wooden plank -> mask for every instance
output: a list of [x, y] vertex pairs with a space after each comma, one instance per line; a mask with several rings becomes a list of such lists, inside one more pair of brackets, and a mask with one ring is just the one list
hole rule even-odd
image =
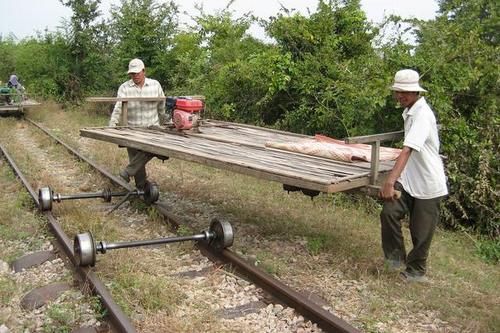
[[[210, 142], [201, 140], [195, 140], [191, 137], [182, 136], [181, 140], [187, 140], [186, 145], [194, 149], [200, 144], [205, 146], [210, 144]], [[296, 158], [307, 161], [312, 157], [307, 155], [302, 154], [289, 152], [281, 150], [276, 150], [275, 153], [283, 159], [283, 154], [289, 155], [291, 154], [296, 156]], [[142, 129], [134, 128], [134, 131], [127, 133], [133, 138], [137, 133], [138, 135], [137, 131], [142, 131], [145, 136], [144, 138], [147, 140], [154, 140], [153, 137], [156, 137], [154, 132]], [[353, 163], [344, 163], [344, 164], [348, 170], [361, 170], [363, 173], [365, 168], [361, 168]], [[332, 163], [337, 164], [337, 161], [333, 161], [329, 159], [316, 158], [318, 161], [323, 163], [330, 167]], [[258, 151], [265, 151], [262, 157], [266, 158], [266, 155], [273, 156], [273, 154], [269, 155], [269, 149], [264, 147], [252, 149]], [[233, 145], [228, 146], [225, 147], [229, 150], [234, 150], [239, 152], [246, 147], [235, 146]], [[179, 144], [174, 142], [165, 142], [165, 144]], [[312, 166], [318, 162], [313, 160], [314, 164]], [[169, 136], [163, 136], [163, 138], [167, 138]], [[287, 160], [291, 157], [287, 156]], [[245, 155], [248, 152], [244, 152]]]
[[[282, 152], [285, 150], [269, 147], [265, 147], [266, 142], [291, 142], [296, 141], [296, 138], [285, 134], [287, 133], [280, 131], [279, 136], [274, 136], [275, 131], [269, 132], [265, 129], [258, 135], [250, 135], [251, 133], [237, 131], [241, 128], [231, 125], [233, 126], [219, 128], [215, 130], [209, 126], [208, 129], [204, 126], [200, 129], [200, 132], [192, 132], [188, 131], [184, 132], [180, 132], [174, 129], [162, 129], [159, 131], [190, 137], [198, 137], [221, 142], [232, 143], [236, 145], [243, 145], [253, 147], [264, 148], [269, 151], [277, 151]], [[321, 167], [316, 165], [322, 161], [331, 161], [331, 159], [317, 156], [307, 155], [301, 153], [288, 151], [288, 153], [303, 156], [307, 156], [307, 160], [312, 164], [312, 167]], [[370, 168], [370, 163], [366, 162], [358, 161], [354, 164], [358, 167]], [[392, 163], [382, 162], [381, 167], [382, 172], [392, 168]], [[341, 161], [336, 161], [337, 165], [346, 165], [348, 168], [352, 166], [353, 162]], [[301, 136], [299, 138], [312, 139], [315, 137]], [[231, 131], [239, 133], [236, 135], [228, 135]]]
[[33, 107], [35, 106], [39, 106], [42, 104], [34, 100], [28, 99], [22, 102], [21, 101], [21, 105], [25, 108]]
[[280, 134], [290, 137], [312, 138], [312, 136], [284, 131], [280, 130], [257, 126], [245, 124], [239, 124], [241, 123], [236, 124], [234, 123], [215, 120], [205, 120], [208, 124], [212, 123], [216, 126], [223, 126], [223, 125], [231, 127], [232, 126], [238, 128], [254, 129], [257, 132], [264, 132]]
[[292, 175], [285, 175], [275, 174], [258, 165], [254, 165], [241, 162], [229, 161], [222, 159], [217, 159], [207, 156], [194, 155], [188, 152], [181, 152], [145, 143], [133, 141], [127, 141], [120, 138], [105, 136], [99, 133], [82, 130], [81, 135], [87, 137], [101, 140], [121, 145], [127, 144], [127, 146], [133, 148], [148, 152], [162, 156], [167, 156], [214, 167], [222, 169], [236, 172], [260, 178], [310, 189], [325, 192], [328, 190], [328, 182], [318, 179], [313, 180], [313, 181]]
[[[379, 142], [398, 140], [402, 139], [404, 136], [404, 129], [399, 131], [389, 132], [385, 133], [370, 135], [363, 136], [349, 137], [344, 139], [345, 143], [351, 144], [352, 143], [372, 143], [376, 141], [381, 141]], [[437, 129], [440, 130], [442, 129], [442, 125], [437, 123]]]
[[349, 190], [356, 189], [369, 185], [369, 181], [370, 182], [368, 177], [360, 177], [355, 179], [354, 179], [337, 183], [336, 184], [332, 184], [328, 186], [326, 191], [325, 192], [329, 193], [333, 193], [346, 191]]
[[[111, 135], [109, 133], [104, 137], [115, 140], [107, 140], [118, 144], [127, 146], [163, 156], [170, 156], [203, 164], [210, 164], [216, 159], [219, 167], [226, 169], [231, 165], [237, 165], [241, 167], [245, 170], [254, 169], [259, 169], [265, 172], [272, 173], [276, 171], [270, 167], [266, 167], [263, 163], [258, 163], [258, 158], [244, 158], [247, 154], [239, 152], [239, 155], [221, 154], [215, 154], [219, 151], [230, 152], [231, 150], [224, 146], [219, 146], [218, 148], [211, 151], [208, 149], [196, 150], [188, 145], [182, 147], [178, 145], [174, 150], [173, 147], [167, 147], [156, 141], [151, 138], [136, 138], [130, 141], [130, 138], [120, 137], [120, 135]], [[280, 168], [279, 172], [281, 176], [299, 179], [305, 178], [299, 173], [293, 174], [290, 169]], [[328, 184], [330, 182], [319, 176], [309, 175], [308, 179], [318, 183]], [[95, 133], [94, 138], [103, 138], [102, 133]], [[82, 136], [88, 136], [83, 132], [81, 131]], [[196, 152], [195, 156], [185, 156], [190, 155]]]
[[[240, 150], [246, 147], [251, 147], [260, 150], [264, 149], [267, 152], [261, 157], [273, 157], [277, 154], [281, 159], [284, 153], [303, 157], [305, 155], [299, 153], [291, 152], [278, 149], [261, 146], [256, 144], [248, 143], [234, 142], [229, 139], [216, 137], [212, 136], [199, 135], [195, 134], [191, 134], [187, 135], [199, 138], [203, 138], [219, 142], [226, 143], [230, 144]], [[323, 167], [313, 160], [316, 159], [325, 159], [323, 158], [314, 156], [310, 156], [310, 159], [304, 161], [300, 164], [303, 166], [313, 169], [313, 168], [320, 169]], [[254, 154], [254, 150], [250, 150], [250, 154]], [[335, 171], [342, 172], [337, 170]]]
[[[250, 156], [247, 151], [239, 149], [235, 149], [236, 147], [219, 146], [210, 151], [210, 145], [202, 147], [203, 142], [201, 143], [191, 143], [191, 145], [175, 144], [176, 147], [168, 152], [172, 156], [173, 151], [198, 155], [203, 158], [215, 158], [224, 161], [228, 161], [234, 163], [252, 167], [251, 163], [258, 163], [261, 168], [264, 163], [262, 162], [266, 156], [257, 154]], [[132, 140], [154, 146], [160, 146], [165, 143], [159, 142], [150, 137], [148, 138], [137, 138]], [[284, 172], [291, 169], [286, 158], [277, 156], [276, 159], [284, 164], [283, 166]], [[299, 174], [313, 174], [314, 178], [314, 169], [309, 170], [303, 170], [297, 173]], [[125, 143], [132, 138], [128, 137], [127, 140], [119, 140], [120, 144]], [[155, 150], [149, 151], [153, 153], [160, 153]], [[317, 175], [320, 181], [322, 182], [321, 175]], [[219, 151], [224, 151], [224, 154], [218, 154]], [[182, 158], [182, 156], [178, 157], [176, 158]]]
[[[161, 156], [167, 156], [252, 176], [259, 178], [299, 187], [328, 193], [349, 190], [365, 186], [370, 183], [370, 164], [365, 162], [361, 163], [352, 163], [344, 162], [266, 147], [264, 145], [267, 139], [291, 141], [311, 137], [291, 135], [287, 132], [264, 129], [241, 124], [212, 122], [212, 126], [202, 127], [201, 133], [172, 131], [164, 128], [156, 128], [152, 129], [127, 127], [103, 128], [85, 128], [80, 131], [82, 137], [87, 137], [137, 149]], [[381, 163], [380, 167], [382, 171], [391, 170], [392, 163]]]
[[119, 121], [120, 125], [125, 126], [129, 125], [128, 124], [128, 101], [122, 101], [121, 118]]
[[404, 132], [402, 129], [401, 131], [397, 131], [385, 133], [371, 135], [351, 137], [345, 138], [344, 142], [350, 144], [361, 143], [372, 143], [377, 141], [381, 142], [394, 140], [398, 140], [404, 137]]
[[0, 111], [22, 111], [22, 107], [21, 106], [13, 105], [8, 105], [6, 106], [0, 106]]
[[[288, 132], [279, 131], [275, 130], [263, 129], [259, 132], [258, 127], [247, 125], [242, 125], [243, 128], [253, 128], [255, 133], [259, 133], [256, 135], [249, 132], [241, 131], [240, 124], [236, 126], [233, 124], [227, 132], [232, 130], [239, 135], [231, 135], [229, 138], [226, 132], [212, 132], [203, 126], [201, 129], [201, 133], [188, 133], [185, 135], [194, 135], [204, 137], [208, 139], [212, 139], [212, 137], [223, 137], [223, 140], [230, 141], [246, 145], [264, 146], [266, 142], [296, 142], [297, 138], [302, 139], [309, 139], [314, 140], [313, 136], [300, 135], [292, 133], [292, 135], [288, 135]], [[381, 165], [382, 171], [392, 168], [393, 162], [385, 162], [381, 161]], [[370, 162], [356, 161], [355, 164], [362, 167], [370, 168]], [[322, 159], [331, 160], [326, 158], [309, 155], [307, 155], [309, 159], [314, 159], [318, 161]], [[338, 164], [353, 165], [353, 162], [341, 161], [337, 161]], [[297, 154], [304, 155], [303, 153], [295, 153]], [[269, 149], [276, 149], [274, 148], [266, 148]]]
[[121, 101], [121, 102], [136, 101], [140, 101], [144, 102], [148, 101], [152, 102], [153, 101], [162, 101], [166, 100], [166, 97], [119, 97], [121, 98], [115, 97], [89, 97], [85, 99], [88, 102], [108, 102], [115, 103]]
[[9, 111], [13, 111], [22, 112], [24, 108], [27, 108], [41, 105], [41, 104], [33, 100], [27, 99], [29, 100], [24, 100], [21, 102], [10, 104], [11, 105], [6, 104], [0, 105], [0, 112], [5, 110], [7, 115], [9, 113]]
[[[302, 167], [301, 172], [306, 174], [312, 170], [319, 170], [323, 171], [322, 176], [329, 170], [334, 170], [336, 175], [351, 174], [360, 173], [365, 174], [369, 169], [369, 164], [362, 164], [368, 167], [361, 167], [354, 163], [340, 162], [329, 159], [292, 152], [264, 147], [257, 147], [253, 146], [249, 147], [237, 145], [228, 145], [227, 142], [224, 146], [224, 151], [228, 153], [233, 152], [234, 154], [246, 156], [258, 154], [256, 157], [260, 160], [264, 160], [268, 159], [275, 160], [285, 163], [285, 167], [288, 167], [291, 161], [297, 163], [299, 167]], [[187, 135], [180, 135], [179, 140], [186, 140], [185, 146], [195, 150], [203, 145], [203, 149], [210, 149], [210, 141], [200, 140], [199, 138]], [[147, 130], [143, 128], [134, 128], [134, 131], [127, 133], [132, 136], [140, 134], [145, 136], [142, 139], [139, 135], [138, 140], [144, 139], [148, 141], [155, 140], [153, 137], [158, 137], [159, 133], [155, 131]], [[179, 144], [178, 139], [177, 142], [164, 142], [165, 145]], [[162, 136], [163, 140], [169, 136]], [[217, 145], [219, 143], [215, 142], [213, 144]], [[220, 151], [220, 146], [216, 148]]]

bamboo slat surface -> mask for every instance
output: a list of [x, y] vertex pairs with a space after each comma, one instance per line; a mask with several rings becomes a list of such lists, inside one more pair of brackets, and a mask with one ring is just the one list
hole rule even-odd
[[0, 105], [0, 111], [22, 111], [23, 108], [27, 108], [41, 105], [41, 104], [33, 100], [26, 100], [19, 103], [14, 103], [9, 105], [5, 104]]
[[[350, 163], [265, 147], [265, 142], [293, 142], [306, 138], [312, 137], [286, 132], [246, 125], [209, 120], [204, 120], [198, 132], [190, 131], [178, 132], [177, 130], [162, 127], [153, 129], [133, 127], [117, 127], [85, 128], [80, 130], [81, 136], [91, 138], [141, 150], [162, 156], [167, 156], [249, 175], [260, 178], [308, 189], [331, 193], [362, 187], [369, 184], [370, 164], [365, 162]], [[385, 173], [392, 168], [394, 162], [380, 162], [380, 173]]]
[[0, 112], [5, 111], [21, 111], [22, 109], [23, 108], [17, 105], [3, 105], [1, 106], [0, 107]]
[[109, 102], [114, 103], [119, 101], [123, 102], [136, 101], [149, 102], [158, 101], [162, 101], [166, 100], [166, 97], [88, 97], [85, 101], [92, 102]]

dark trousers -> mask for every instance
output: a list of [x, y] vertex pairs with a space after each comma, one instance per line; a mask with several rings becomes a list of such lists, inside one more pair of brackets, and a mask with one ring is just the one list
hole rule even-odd
[[125, 170], [129, 176], [133, 176], [138, 189], [144, 189], [146, 182], [147, 177], [146, 172], [145, 166], [155, 155], [131, 148], [127, 148], [127, 152], [129, 157], [129, 163]]
[[[381, 221], [382, 245], [385, 259], [399, 261], [406, 263], [406, 270], [410, 273], [421, 275], [425, 274], [428, 255], [433, 235], [439, 219], [439, 214], [441, 197], [430, 199], [420, 199], [414, 198], [404, 191], [401, 183], [395, 183], [395, 189], [400, 190], [402, 194], [400, 199], [392, 201], [385, 201], [380, 217]], [[409, 214], [409, 226], [413, 247], [407, 256], [402, 232], [402, 219]]]

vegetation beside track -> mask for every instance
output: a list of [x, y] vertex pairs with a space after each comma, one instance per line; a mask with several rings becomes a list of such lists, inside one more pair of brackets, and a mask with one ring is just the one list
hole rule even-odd
[[[185, 247], [173, 247], [169, 252], [170, 264], [164, 254], [164, 249], [131, 249], [111, 252], [99, 260], [99, 266], [94, 272], [103, 280], [118, 303], [141, 332], [165, 332], [171, 330], [177, 332], [206, 331], [205, 326], [208, 322], [213, 332], [225, 332], [218, 322], [209, 322], [215, 318], [214, 310], [206, 309], [203, 317], [184, 322], [184, 318], [177, 319], [172, 316], [173, 308], [186, 301], [185, 292], [179, 278], [172, 274], [172, 267], [179, 268], [177, 258], [192, 251], [192, 245]], [[76, 161], [62, 146], [57, 144], [36, 128], [21, 120], [9, 118], [0, 118], [0, 141], [7, 149], [34, 188], [48, 185], [61, 194], [89, 191], [95, 192], [110, 184], [97, 173], [83, 164]], [[159, 223], [158, 216], [153, 214], [150, 209], [139, 202], [134, 201], [131, 208], [106, 216], [109, 205], [101, 205], [98, 200], [92, 203], [77, 201], [54, 204], [53, 211], [65, 232], [71, 239], [76, 233], [91, 231], [97, 239], [115, 240], [142, 239], [163, 237], [169, 234], [168, 227]], [[70, 296], [48, 306], [46, 315], [48, 322], [44, 329], [48, 332], [59, 331], [68, 332], [78, 327], [78, 313], [71, 310], [79, 303]], [[13, 212], [12, 207], [18, 206], [17, 212], [37, 216], [37, 208], [32, 205], [21, 205], [17, 202], [4, 201], [6, 211]], [[1, 246], [8, 246], [8, 237], [20, 237], [21, 233], [4, 227], [2, 222], [0, 230]], [[0, 283], [0, 297], [7, 299], [11, 298], [10, 280], [1, 278]], [[53, 129], [55, 134], [69, 140], [71, 136], [77, 143], [78, 137], [74, 135], [66, 137], [69, 127], [58, 126]], [[5, 226], [20, 226], [15, 216], [10, 216], [6, 222]], [[12, 320], [12, 316], [7, 313], [5, 322], [16, 329], [18, 323]], [[24, 251], [12, 253], [5, 251], [8, 260], [19, 257]], [[31, 199], [14, 190], [10, 194], [21, 199]], [[89, 297], [89, 301], [98, 311], [102, 311], [95, 299]], [[207, 282], [207, 288], [218, 285], [209, 278]], [[7, 178], [21, 188], [14, 176]], [[27, 218], [18, 217], [22, 222], [31, 223]], [[9, 304], [5, 311], [10, 311], [13, 307]], [[27, 317], [31, 312], [19, 312]], [[158, 316], [153, 322], [150, 318], [154, 315]], [[77, 125], [72, 121], [68, 121], [71, 126]], [[42, 223], [40, 230], [45, 230]], [[5, 162], [2, 167], [8, 168]]]
[[[236, 232], [235, 249], [266, 270], [298, 288], [306, 288], [319, 294], [332, 304], [342, 308], [342, 302], [352, 302], [359, 306], [357, 318], [368, 332], [389, 332], [396, 321], [420, 313], [434, 316], [457, 327], [457, 331], [478, 332], [495, 332], [500, 325], [500, 294], [499, 290], [500, 272], [498, 265], [486, 263], [477, 252], [475, 236], [464, 232], [451, 232], [441, 228], [437, 231], [431, 250], [429, 273], [432, 283], [428, 285], [406, 285], [401, 283], [395, 274], [387, 272], [383, 267], [378, 216], [380, 206], [377, 201], [364, 197], [352, 197], [347, 194], [321, 195], [312, 201], [307, 197], [296, 193], [287, 195], [278, 184], [173, 159], [163, 163], [155, 159], [148, 164], [149, 176], [159, 183], [162, 192], [168, 192], [194, 203], [187, 215], [207, 214], [223, 216], [241, 226]], [[88, 155], [116, 173], [126, 161], [126, 153], [115, 145], [79, 137], [79, 128], [104, 124], [109, 115], [97, 113], [89, 106], [62, 112], [54, 103], [28, 114], [65, 140], [73, 142]], [[353, 291], [346, 285], [338, 286], [351, 280]], [[405, 239], [409, 241], [407, 230]]]
[[[442, 126], [441, 134], [442, 153], [448, 157], [446, 165], [451, 196], [443, 204], [443, 221], [449, 228], [474, 230], [485, 236], [476, 245], [489, 261], [500, 261], [499, 136], [498, 103], [500, 69], [499, 65], [498, 0], [437, 0], [439, 9], [435, 18], [427, 21], [388, 16], [380, 26], [368, 21], [359, 0], [320, 0], [307, 16], [284, 7], [269, 19], [259, 19], [247, 14], [236, 18], [229, 0], [227, 8], [211, 15], [199, 8], [192, 13], [193, 26], [181, 28], [178, 6], [175, 1], [125, 0], [112, 9], [109, 19], [104, 19], [100, 9], [101, 0], [69, 0], [63, 2], [73, 13], [57, 32], [47, 32], [19, 41], [13, 36], [0, 36], [0, 80], [16, 72], [30, 93], [70, 104], [81, 104], [84, 96], [112, 96], [127, 76], [125, 69], [131, 57], [140, 57], [145, 61], [148, 76], [158, 79], [168, 95], [206, 95], [206, 114], [213, 118], [262, 125], [308, 134], [320, 133], [338, 138], [400, 130], [402, 126], [400, 113], [388, 88], [395, 72], [404, 67], [418, 70], [427, 91], [425, 95]], [[252, 24], [260, 24], [269, 40], [262, 41], [249, 34]]]
[[[98, 301], [95, 297], [82, 295], [79, 291], [71, 290], [64, 293], [56, 302], [47, 304], [33, 312], [22, 310], [19, 306], [19, 301], [29, 292], [36, 288], [44, 286], [48, 283], [61, 282], [73, 283], [70, 271], [63, 272], [60, 261], [56, 263], [44, 263], [41, 268], [35, 268], [24, 272], [14, 273], [8, 268], [2, 266], [0, 270], [0, 323], [9, 328], [11, 332], [39, 331], [48, 332], [69, 332], [83, 324], [89, 324], [101, 319], [104, 315]], [[0, 212], [0, 262], [4, 265], [10, 265], [14, 261], [27, 254], [48, 249], [51, 243], [52, 237], [46, 228], [46, 221], [38, 213], [31, 197], [14, 174], [7, 162], [3, 158], [0, 162]], [[6, 127], [15, 126], [16, 120], [0, 119], [0, 126], [2, 133], [0, 141], [5, 146]]]

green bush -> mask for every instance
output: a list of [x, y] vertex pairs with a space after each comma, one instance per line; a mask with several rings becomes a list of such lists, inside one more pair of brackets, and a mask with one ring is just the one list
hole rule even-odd
[[[206, 15], [201, 8], [193, 26], [183, 31], [179, 31], [176, 18], [178, 10], [174, 2], [159, 4], [156, 0], [124, 1], [112, 10], [112, 18], [105, 24], [99, 20], [98, 1], [69, 1], [64, 3], [74, 11], [73, 17], [63, 30], [27, 39], [16, 43], [13, 39], [0, 39], [0, 78], [6, 78], [15, 70], [31, 92], [62, 101], [72, 101], [89, 94], [110, 95], [126, 77], [125, 68], [129, 59], [136, 56], [143, 58], [148, 66], [148, 74], [162, 82], [169, 95], [202, 94], [206, 96], [206, 116], [278, 128], [308, 134], [320, 133], [336, 137], [363, 135], [402, 129], [401, 110], [397, 109], [388, 87], [395, 72], [402, 68], [413, 68], [421, 72], [423, 84], [429, 91], [426, 96], [443, 128], [441, 132], [442, 153], [447, 156], [446, 164], [450, 193], [444, 204], [443, 215], [446, 226], [467, 226], [495, 239], [500, 235], [500, 204], [498, 188], [499, 117], [498, 112], [500, 74], [498, 12], [497, 0], [441, 0], [438, 16], [431, 21], [407, 20], [391, 17], [386, 22], [394, 27], [402, 27], [399, 36], [385, 26], [375, 27], [368, 22], [358, 0], [319, 0], [317, 10], [306, 16], [285, 8], [269, 19], [258, 21], [250, 15], [235, 18], [229, 7], [213, 15]], [[261, 24], [274, 42], [270, 43], [257, 40], [249, 35], [248, 30], [256, 21]], [[416, 45], [406, 43], [402, 35], [409, 29], [415, 34]]]

